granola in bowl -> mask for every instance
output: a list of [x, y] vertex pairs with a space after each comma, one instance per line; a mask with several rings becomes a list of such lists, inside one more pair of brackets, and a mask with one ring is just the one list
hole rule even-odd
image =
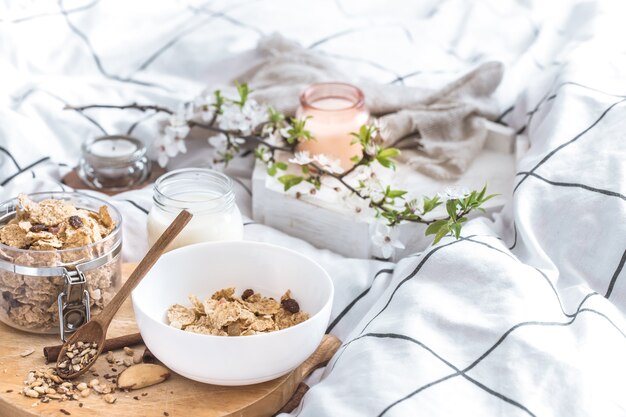
[[203, 301], [194, 295], [188, 296], [192, 306], [188, 307], [178, 304], [171, 305], [167, 312], [167, 318], [170, 326], [189, 332], [221, 336], [246, 336], [271, 332], [284, 329], [306, 321], [309, 317], [308, 313], [301, 311], [298, 302], [293, 299], [289, 290], [281, 297], [280, 302], [272, 298], [265, 297], [251, 289], [246, 289], [239, 298], [235, 293], [235, 288], [225, 288], [214, 293], [212, 297]]
[[110, 301], [121, 284], [121, 258], [117, 253], [121, 244], [120, 214], [113, 207], [96, 198], [77, 193], [40, 193], [29, 196], [21, 194], [16, 198], [0, 204], [0, 320], [11, 326], [28, 331], [47, 333], [57, 333], [59, 325], [58, 296], [66, 287], [63, 275], [43, 275], [35, 271], [53, 268], [64, 268], [68, 271], [74, 271], [78, 265], [97, 259], [103, 259], [102, 265], [84, 271], [91, 313], [96, 314]]

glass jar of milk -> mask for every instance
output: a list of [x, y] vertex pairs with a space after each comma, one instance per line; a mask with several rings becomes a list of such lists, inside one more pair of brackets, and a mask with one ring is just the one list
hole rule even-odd
[[243, 225], [241, 215], [236, 203], [231, 180], [225, 175], [215, 170], [196, 168], [186, 168], [172, 171], [161, 176], [155, 183], [154, 187], [153, 206], [149, 213], [147, 227], [149, 245], [153, 244], [182, 209], [186, 209], [192, 213], [193, 217], [190, 222], [168, 248], [168, 250], [200, 242], [224, 240], [241, 240], [243, 236]]

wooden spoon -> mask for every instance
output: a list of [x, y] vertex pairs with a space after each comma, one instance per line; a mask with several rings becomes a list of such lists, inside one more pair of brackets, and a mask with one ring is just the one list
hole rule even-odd
[[[61, 377], [71, 379], [83, 374], [93, 365], [103, 349], [108, 328], [114, 316], [131, 292], [156, 262], [163, 253], [168, 245], [172, 242], [192, 218], [192, 214], [184, 209], [169, 226], [150, 249], [119, 291], [99, 315], [82, 326], [64, 343], [57, 360], [57, 369]], [[87, 354], [88, 362], [81, 364], [79, 370], [74, 371], [66, 354], [70, 345], [76, 345], [80, 342], [92, 344], [97, 343], [92, 349], [98, 350], [95, 354]], [[63, 367], [58, 366], [63, 362], [67, 364]]]

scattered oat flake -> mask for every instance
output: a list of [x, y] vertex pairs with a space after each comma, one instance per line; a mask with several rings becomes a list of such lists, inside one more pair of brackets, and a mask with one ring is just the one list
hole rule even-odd
[[19, 353], [21, 357], [26, 357], [32, 354], [35, 350], [33, 348], [29, 348], [25, 350]]

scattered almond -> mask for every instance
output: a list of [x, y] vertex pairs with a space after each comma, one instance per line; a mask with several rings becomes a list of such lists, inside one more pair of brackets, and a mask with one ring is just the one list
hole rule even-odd
[[170, 373], [164, 366], [153, 364], [140, 364], [130, 367], [125, 370], [119, 375], [117, 384], [120, 389], [138, 389], [157, 384], [164, 381], [170, 377]]

